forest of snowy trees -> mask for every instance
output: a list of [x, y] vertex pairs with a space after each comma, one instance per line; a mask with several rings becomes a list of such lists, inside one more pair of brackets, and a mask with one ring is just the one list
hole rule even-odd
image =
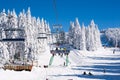
[[[32, 17], [31, 14], [30, 8], [29, 7], [26, 13], [23, 9], [23, 11], [19, 13], [19, 15], [16, 14], [15, 10], [11, 11], [8, 10], [7, 13], [3, 8], [3, 10], [0, 14], [0, 62], [5, 63], [5, 62], [9, 62], [9, 60], [25, 60], [29, 61], [36, 60], [39, 54], [40, 54], [45, 51], [46, 51], [46, 47], [48, 46], [48, 43], [55, 43], [57, 39], [56, 39], [55, 35], [51, 33], [51, 30], [48, 22], [42, 18], [41, 20], [38, 16], [37, 20], [36, 17]], [[65, 42], [69, 43], [71, 45], [75, 48], [81, 50], [94, 51], [101, 47], [102, 47], [101, 41], [100, 38], [100, 32], [97, 25], [94, 22], [94, 20], [91, 21], [90, 25], [86, 26], [84, 24], [80, 25], [80, 24], [77, 17], [75, 21], [76, 22], [70, 22], [70, 26], [69, 30], [67, 34], [67, 38]], [[119, 39], [120, 33], [120, 29], [118, 28], [114, 28], [116, 29], [110, 29], [106, 30], [105, 35], [106, 35], [108, 40], [111, 41], [114, 46], [119, 46], [120, 44], [120, 37]], [[21, 40], [23, 41], [18, 41]], [[12, 41], [13, 40], [15, 41]]]
[[92, 51], [96, 50], [101, 47], [100, 33], [98, 27], [94, 22], [94, 20], [91, 21], [90, 25], [87, 26], [89, 27], [85, 27], [84, 23], [83, 25], [82, 23], [82, 27], [79, 23], [78, 18], [76, 18], [75, 22], [70, 22], [70, 26], [68, 34], [68, 43], [77, 49], [81, 50], [85, 50]]
[[120, 28], [110, 28], [105, 31], [105, 35], [107, 38], [107, 44], [114, 47], [120, 47]]
[[[16, 10], [5, 12], [5, 8], [0, 14], [0, 61], [3, 62], [2, 60], [9, 61], [11, 59], [16, 60], [14, 59], [27, 60], [32, 60], [37, 59], [37, 55], [38, 55], [44, 51], [46, 50], [47, 43], [50, 43], [51, 41], [51, 37], [49, 35], [51, 32], [49, 25], [50, 24], [45, 21], [47, 20], [42, 19], [40, 20], [39, 16], [36, 20], [36, 17], [32, 17], [31, 14], [30, 8], [29, 7], [27, 12], [26, 13], [23, 9], [23, 12], [20, 12], [18, 16], [15, 11]], [[12, 41], [12, 39], [17, 40], [24, 39], [24, 41]], [[3, 40], [7, 39], [10, 41], [5, 41]], [[43, 40], [42, 38], [43, 36]]]

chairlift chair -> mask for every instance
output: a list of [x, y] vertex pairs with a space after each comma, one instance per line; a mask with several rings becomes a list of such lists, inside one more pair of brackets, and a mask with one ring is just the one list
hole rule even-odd
[[[25, 41], [25, 38], [2, 38], [0, 41], [5, 42], [15, 42], [18, 41], [16, 42], [21, 41]], [[23, 29], [15, 28], [9, 28], [5, 29], [1, 32], [6, 31], [4, 32], [9, 31], [13, 31], [11, 32], [15, 31], [19, 31], [23, 32], [24, 30]], [[2, 35], [2, 34], [1, 33], [1, 35]]]
[[45, 33], [39, 33], [37, 39], [47, 39], [47, 34]]

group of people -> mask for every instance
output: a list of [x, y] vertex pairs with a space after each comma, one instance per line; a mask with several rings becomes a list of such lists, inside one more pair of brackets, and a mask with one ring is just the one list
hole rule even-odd
[[59, 54], [62, 58], [63, 54], [65, 55], [68, 55], [69, 54], [69, 50], [68, 50], [65, 48], [60, 48], [56, 47], [56, 51], [55, 49], [56, 53], [58, 53], [58, 56]]
[[59, 56], [63, 57], [63, 53], [65, 55], [69, 55], [69, 53], [70, 51], [65, 48], [59, 48], [57, 46], [55, 50], [51, 50], [51, 54], [54, 55], [58, 54]]

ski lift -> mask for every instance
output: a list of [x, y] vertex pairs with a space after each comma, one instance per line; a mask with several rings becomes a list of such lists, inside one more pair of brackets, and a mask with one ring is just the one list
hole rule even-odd
[[53, 34], [54, 34], [56, 38], [57, 42], [58, 45], [59, 43], [62, 44], [64, 43], [65, 35], [65, 33], [63, 29], [62, 30], [62, 25], [60, 24], [55, 24], [57, 25], [53, 25], [52, 35]]
[[23, 29], [15, 28], [6, 28], [8, 29], [4, 29], [4, 31], [25, 31]]
[[[53, 27], [53, 32], [52, 30], [53, 33], [51, 34], [54, 34], [56, 38], [57, 42], [57, 44], [61, 43], [60, 44], [64, 42], [64, 38], [63, 40], [64, 34], [63, 36], [64, 30], [62, 29], [62, 25], [60, 24], [54, 24]], [[55, 12], [56, 16], [55, 14], [56, 18], [56, 21], [58, 21], [58, 15], [56, 3], [56, 0], [53, 0], [53, 5]]]
[[62, 25], [60, 24], [57, 24], [53, 25], [54, 30], [55, 28], [58, 29], [62, 28]]
[[12, 38], [11, 39], [9, 38], [5, 38], [7, 39], [2, 39], [1, 41], [6, 42], [10, 42], [14, 41], [12, 42], [21, 41], [25, 41], [25, 39], [23, 38], [14, 38], [16, 39]]
[[47, 34], [45, 33], [39, 33], [37, 39], [47, 39]]
[[[1, 40], [0, 41], [5, 42], [16, 42], [17, 40], [17, 42], [21, 41], [25, 41], [25, 38], [3, 38], [1, 33]], [[11, 31], [9, 32], [17, 31], [24, 32], [24, 30], [23, 29], [15, 28], [8, 28], [6, 29], [5, 29], [1, 32], [6, 31], [4, 32], [8, 32]]]

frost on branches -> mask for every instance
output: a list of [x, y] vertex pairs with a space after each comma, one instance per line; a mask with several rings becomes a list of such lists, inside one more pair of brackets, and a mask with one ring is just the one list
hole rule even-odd
[[[51, 32], [49, 25], [49, 23], [48, 23], [43, 19], [40, 20], [40, 18], [32, 17], [31, 14], [30, 8], [27, 9], [29, 10], [25, 13], [24, 9], [17, 17], [16, 11], [15, 13], [15, 10], [11, 11], [7, 10], [9, 11], [6, 13], [4, 8], [3, 10], [0, 14], [0, 62], [3, 62], [3, 59], [5, 62], [9, 62], [10, 59], [15, 60], [17, 59], [22, 60], [33, 60], [37, 59], [37, 56], [42, 53], [42, 52], [46, 50], [47, 43], [50, 43], [51, 39], [51, 37], [46, 34], [50, 34]], [[14, 39], [17, 38], [23, 38], [26, 40], [22, 42], [23, 41], [9, 41], [5, 42], [1, 40], [6, 39]], [[45, 39], [39, 38], [38, 40], [38, 37], [43, 37], [40, 35], [45, 34], [43, 35], [49, 38]], [[14, 31], [5, 31], [6, 29], [12, 30]], [[24, 31], [17, 31], [17, 29], [22, 30]]]
[[110, 46], [119, 47], [120, 47], [120, 28], [110, 28], [105, 31], [105, 35], [107, 38]]
[[94, 20], [91, 21], [90, 25], [87, 26], [89, 27], [85, 27], [84, 23], [83, 25], [82, 23], [82, 28], [79, 23], [78, 18], [76, 18], [75, 22], [70, 22], [70, 26], [69, 30], [68, 34], [69, 32], [68, 37], [68, 41], [69, 39], [68, 43], [74, 47], [80, 50], [85, 50], [92, 51], [96, 50], [101, 47], [100, 34], [98, 27], [94, 22]]

